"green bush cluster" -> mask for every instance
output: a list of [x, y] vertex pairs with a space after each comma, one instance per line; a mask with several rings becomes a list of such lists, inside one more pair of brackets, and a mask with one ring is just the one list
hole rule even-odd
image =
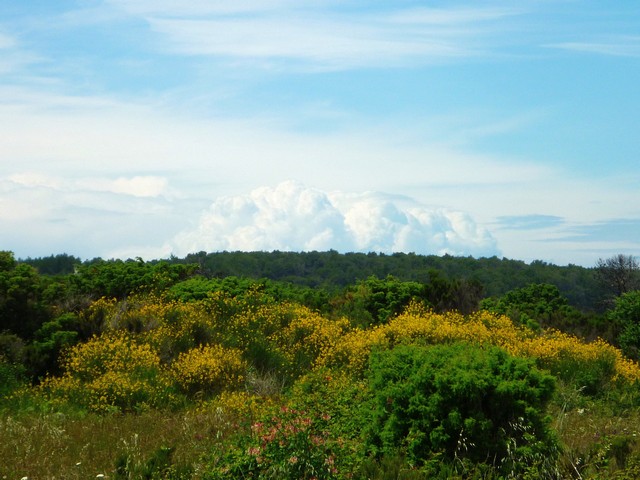
[[387, 455], [405, 454], [414, 465], [428, 465], [431, 460], [458, 462], [463, 470], [468, 464], [486, 463], [506, 474], [517, 473], [528, 467], [552, 463], [560, 451], [545, 414], [545, 407], [553, 395], [555, 378], [537, 369], [532, 361], [513, 357], [497, 347], [481, 347], [464, 343], [424, 347], [403, 344], [393, 349], [375, 352], [371, 359], [370, 374], [371, 388], [375, 395], [373, 420], [370, 430], [369, 441], [374, 452]]

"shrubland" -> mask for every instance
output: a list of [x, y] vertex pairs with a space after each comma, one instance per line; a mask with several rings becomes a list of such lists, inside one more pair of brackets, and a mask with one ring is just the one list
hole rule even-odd
[[[265, 279], [204, 277], [201, 266], [176, 263], [92, 262], [62, 276], [45, 276], [5, 254], [0, 295], [0, 436], [0, 476], [8, 478], [115, 478], [212, 479], [235, 478], [279, 479], [576, 478], [637, 478], [640, 473], [640, 368], [637, 363], [637, 292], [624, 293], [602, 315], [572, 307], [556, 286], [531, 283], [496, 297], [481, 297], [479, 285], [468, 280], [452, 280], [443, 273], [433, 273], [424, 281], [368, 276], [342, 288], [304, 286]], [[32, 315], [22, 325], [20, 315]]]

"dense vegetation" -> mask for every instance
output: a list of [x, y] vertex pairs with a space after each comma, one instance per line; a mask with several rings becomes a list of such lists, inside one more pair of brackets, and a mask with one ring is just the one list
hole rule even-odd
[[623, 257], [588, 268], [502, 260], [393, 254], [283, 253], [203, 253], [160, 261], [81, 260], [69, 255], [17, 261], [11, 252], [0, 252], [0, 436], [0, 476], [8, 478], [87, 478], [102, 474], [112, 478], [416, 479], [437, 478], [636, 478], [640, 472], [640, 366], [640, 291], [636, 290], [638, 270]]

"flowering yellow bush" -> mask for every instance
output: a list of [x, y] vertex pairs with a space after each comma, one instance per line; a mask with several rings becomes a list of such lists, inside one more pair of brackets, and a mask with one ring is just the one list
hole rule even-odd
[[171, 365], [171, 375], [173, 379], [182, 390], [188, 393], [202, 392], [208, 394], [215, 393], [225, 390], [231, 390], [240, 386], [244, 380], [248, 364], [242, 359], [242, 351], [235, 349], [224, 348], [218, 345], [205, 345], [179, 355], [178, 359]]
[[612, 381], [625, 381], [631, 383], [640, 381], [640, 370], [636, 363], [624, 357], [620, 350], [600, 339], [586, 344], [575, 337], [555, 330], [547, 330], [540, 335], [518, 344], [511, 345], [511, 350], [515, 354], [537, 358], [541, 366], [548, 368], [553, 372], [565, 376], [570, 376], [578, 374], [580, 370], [589, 369], [593, 371], [597, 369], [608, 375]]
[[333, 348], [323, 353], [316, 362], [316, 367], [343, 367], [354, 373], [363, 373], [367, 367], [368, 361], [372, 348], [377, 347], [386, 347], [390, 345], [384, 326], [377, 326], [364, 330], [357, 328], [349, 332], [339, 339]]
[[333, 349], [324, 352], [318, 360], [317, 366], [344, 366], [355, 372], [364, 372], [372, 347], [388, 347], [401, 343], [415, 342], [433, 344], [462, 341], [496, 345], [516, 356], [535, 358], [540, 366], [563, 378], [591, 384], [595, 388], [603, 382], [611, 381], [636, 382], [640, 380], [640, 369], [637, 364], [625, 358], [619, 350], [601, 340], [587, 343], [574, 336], [551, 330], [537, 333], [527, 327], [515, 325], [508, 317], [483, 311], [467, 316], [456, 313], [435, 314], [416, 305], [411, 305], [405, 312], [384, 325], [365, 330], [353, 330], [340, 338]]
[[169, 401], [172, 393], [166, 389], [170, 386], [162, 372], [159, 357], [150, 345], [136, 342], [133, 336], [124, 331], [107, 332], [82, 344], [78, 344], [69, 351], [63, 364], [65, 371], [64, 376], [47, 379], [40, 387], [52, 397], [63, 398], [74, 403], [84, 406], [93, 411], [104, 411], [114, 408], [124, 410], [138, 408], [144, 405], [157, 405]]
[[200, 345], [220, 342], [222, 329], [218, 324], [216, 318], [207, 312], [205, 307], [195, 302], [186, 303], [172, 302], [166, 305], [162, 315], [158, 320], [158, 325], [154, 328], [145, 333], [145, 339], [158, 350], [161, 359], [168, 364], [179, 356], [178, 355]]
[[241, 390], [235, 391], [224, 391], [212, 398], [199, 403], [197, 407], [191, 411], [196, 415], [207, 415], [214, 413], [223, 418], [234, 421], [252, 419], [274, 408], [275, 403], [268, 397], [264, 397], [252, 394]]
[[400, 315], [383, 324], [364, 329], [351, 327], [347, 319], [331, 320], [303, 306], [286, 302], [278, 303], [251, 296], [237, 299], [216, 292], [202, 300], [185, 302], [148, 295], [131, 297], [119, 302], [103, 298], [95, 302], [83, 315], [83, 320], [99, 324], [104, 333], [70, 349], [63, 360], [64, 376], [46, 380], [42, 387], [49, 395], [79, 404], [96, 411], [112, 408], [127, 409], [178, 402], [178, 391], [191, 396], [201, 391], [207, 396], [236, 389], [243, 384], [249, 367], [258, 375], [270, 374], [289, 380], [305, 374], [308, 369], [328, 367], [362, 375], [367, 368], [371, 351], [375, 348], [387, 349], [402, 343], [438, 344], [459, 341], [499, 346], [514, 356], [535, 358], [539, 366], [568, 382], [596, 393], [610, 382], [634, 383], [640, 380], [640, 369], [637, 364], [625, 358], [619, 350], [601, 340], [587, 343], [573, 336], [552, 330], [534, 331], [524, 326], [514, 324], [508, 317], [484, 311], [465, 316], [454, 312], [438, 314], [413, 303]]
[[110, 322], [110, 320], [114, 315], [117, 310], [117, 300], [103, 297], [93, 302], [86, 310], [81, 313], [81, 318], [84, 325], [88, 328], [86, 329], [94, 333], [99, 333], [105, 330]]
[[319, 356], [328, 352], [335, 346], [339, 339], [349, 328], [349, 322], [345, 319], [334, 321], [328, 319], [302, 306], [290, 306], [288, 313], [291, 318], [285, 325], [274, 331], [270, 338], [288, 362], [293, 375], [299, 375], [308, 370]]
[[156, 371], [160, 366], [160, 360], [157, 354], [150, 345], [136, 342], [133, 336], [123, 331], [116, 331], [107, 333], [91, 339], [85, 343], [79, 344], [72, 348], [63, 364], [67, 375], [86, 381], [92, 380], [108, 372], [117, 371], [132, 374], [143, 375], [151, 371]]

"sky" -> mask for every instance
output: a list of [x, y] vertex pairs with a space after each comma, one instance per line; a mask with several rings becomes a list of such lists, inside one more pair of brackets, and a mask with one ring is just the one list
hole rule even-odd
[[368, 251], [506, 258], [588, 266], [617, 253], [640, 255], [640, 3], [636, 0], [411, 1], [219, 0], [0, 0], [0, 248], [23, 258], [65, 253], [84, 258], [162, 258], [202, 251]]

